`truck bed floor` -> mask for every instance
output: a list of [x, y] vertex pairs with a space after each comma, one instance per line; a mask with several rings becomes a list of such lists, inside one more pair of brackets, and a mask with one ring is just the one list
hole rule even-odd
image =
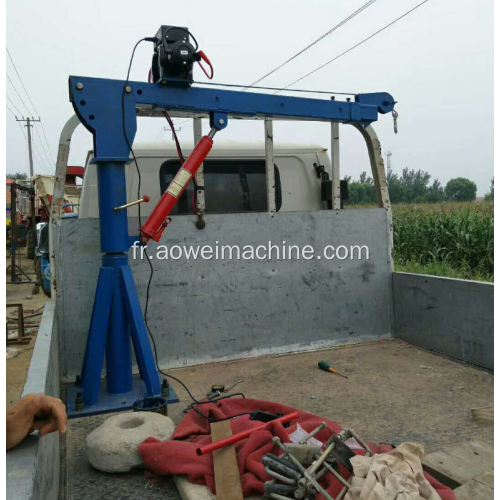
[[[494, 375], [414, 347], [397, 339], [389, 341], [360, 344], [305, 353], [257, 358], [183, 368], [171, 372], [189, 386], [195, 397], [203, 398], [214, 383], [229, 385], [242, 377], [243, 382], [234, 389], [248, 397], [279, 402], [334, 420], [344, 427], [353, 428], [366, 440], [396, 444], [406, 441], [416, 441], [423, 444], [427, 452], [436, 451], [446, 446], [478, 438], [493, 443], [493, 423], [476, 421], [471, 418], [471, 408], [493, 404]], [[153, 485], [145, 479], [143, 471], [121, 474], [106, 474], [92, 468], [85, 459], [85, 438], [91, 431], [102, 423], [106, 415], [70, 420], [66, 442], [66, 459], [63, 453], [64, 487], [60, 489], [62, 497], [71, 500], [139, 500], [167, 500], [180, 498], [173, 483], [169, 480]], [[173, 382], [182, 402], [169, 407], [169, 414], [177, 424], [182, 417], [182, 411], [188, 403], [188, 397], [182, 388]], [[319, 370], [316, 363], [324, 359], [341, 373], [348, 375], [347, 379]]]

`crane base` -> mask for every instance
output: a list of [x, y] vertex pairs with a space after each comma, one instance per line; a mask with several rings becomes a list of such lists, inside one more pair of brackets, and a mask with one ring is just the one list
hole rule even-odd
[[[106, 379], [102, 379], [97, 404], [90, 406], [83, 406], [83, 408], [78, 410], [75, 407], [77, 393], [82, 392], [82, 387], [71, 383], [67, 387], [67, 412], [68, 418], [77, 418], [89, 416], [131, 410], [133, 404], [136, 400], [144, 398], [148, 396], [143, 380], [138, 374], [133, 376], [133, 386], [132, 390], [126, 393], [115, 395], [108, 393], [106, 389]], [[168, 404], [177, 403], [179, 399], [171, 385], [168, 398], [166, 397]]]

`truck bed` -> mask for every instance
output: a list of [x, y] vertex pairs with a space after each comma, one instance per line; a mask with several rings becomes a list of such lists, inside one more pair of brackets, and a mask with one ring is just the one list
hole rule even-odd
[[[396, 339], [388, 341], [365, 343], [304, 353], [264, 357], [187, 367], [171, 372], [189, 386], [195, 397], [203, 398], [214, 383], [230, 385], [240, 378], [244, 381], [234, 389], [248, 397], [283, 403], [324, 417], [356, 430], [360, 436], [369, 441], [397, 444], [407, 441], [417, 441], [424, 445], [427, 453], [452, 445], [475, 439], [493, 443], [493, 422], [474, 421], [471, 417], [471, 408], [493, 404], [493, 374], [427, 351]], [[176, 488], [170, 479], [152, 484], [140, 470], [124, 474], [107, 474], [91, 468], [85, 457], [85, 437], [105, 420], [105, 415], [70, 420], [67, 434], [62, 443], [60, 498], [71, 500], [96, 500], [100, 499], [121, 500], [167, 500], [180, 498]], [[188, 397], [182, 388], [173, 382], [182, 402], [169, 407], [169, 414], [175, 423], [179, 422], [188, 403]], [[347, 375], [347, 379], [319, 370], [316, 363], [321, 360], [326, 360], [341, 373]]]

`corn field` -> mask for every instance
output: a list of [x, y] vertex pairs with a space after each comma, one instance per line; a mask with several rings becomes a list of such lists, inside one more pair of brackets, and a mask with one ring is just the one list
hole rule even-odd
[[494, 202], [449, 202], [440, 204], [393, 205], [394, 249], [396, 267], [402, 268], [416, 266], [429, 266], [436, 265], [441, 268], [449, 268], [456, 277], [493, 281], [494, 265]]

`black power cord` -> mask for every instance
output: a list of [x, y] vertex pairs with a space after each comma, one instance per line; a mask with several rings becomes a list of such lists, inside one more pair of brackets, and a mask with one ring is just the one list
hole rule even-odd
[[[220, 419], [214, 419], [200, 412], [194, 405], [213, 403], [239, 395], [245, 397], [242, 393], [237, 393], [220, 397], [209, 401], [200, 401], [195, 398], [185, 383], [180, 379], [161, 370], [158, 361], [157, 346], [153, 335], [148, 324], [147, 316], [150, 293], [150, 288], [154, 273], [154, 268], [147, 254], [146, 248], [144, 248], [144, 252], [147, 261], [150, 267], [150, 274], [147, 287], [145, 308], [144, 313], [144, 319], [147, 331], [153, 345], [155, 364], [158, 372], [166, 377], [176, 381], [184, 388], [193, 402], [189, 407], [196, 413], [211, 422], [223, 421], [250, 414], [249, 412], [242, 413]], [[140, 195], [142, 179], [140, 171], [135, 153], [126, 133], [125, 120], [125, 98], [126, 90], [129, 80], [131, 68], [136, 49], [141, 42], [146, 41], [150, 41], [154, 42], [156, 38], [145, 37], [137, 42], [133, 49], [128, 68], [127, 75], [122, 91], [121, 107], [122, 113], [122, 124], [123, 134], [128, 147], [132, 155], [138, 177], [137, 199], [140, 199]], [[138, 204], [139, 236], [140, 236], [142, 227], [141, 214], [141, 204]]]

